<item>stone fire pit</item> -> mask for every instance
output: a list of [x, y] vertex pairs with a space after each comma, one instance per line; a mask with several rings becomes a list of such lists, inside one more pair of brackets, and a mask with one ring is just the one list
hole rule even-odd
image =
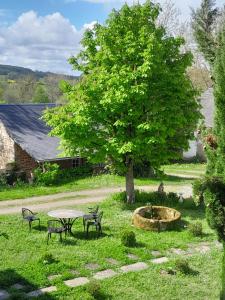
[[141, 207], [136, 209], [133, 214], [132, 221], [135, 227], [136, 227], [151, 231], [162, 231], [172, 229], [176, 226], [179, 221], [181, 217], [181, 213], [176, 210], [175, 209], [161, 206], [144, 206], [146, 207]]

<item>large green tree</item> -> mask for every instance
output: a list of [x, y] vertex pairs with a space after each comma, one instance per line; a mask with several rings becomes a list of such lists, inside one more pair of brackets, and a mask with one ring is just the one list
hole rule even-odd
[[81, 42], [83, 49], [77, 56], [70, 59], [73, 68], [82, 72], [82, 78], [79, 84], [72, 86], [65, 83], [64, 89], [69, 99], [69, 103], [45, 114], [46, 121], [53, 128], [52, 134], [60, 137], [65, 151], [71, 155], [80, 155], [94, 162], [106, 162], [115, 166], [124, 172], [126, 176], [126, 183], [127, 201], [131, 203], [134, 199], [133, 164], [145, 158], [153, 166], [159, 166], [170, 159], [179, 158], [182, 150], [188, 148], [188, 140], [192, 139], [199, 116], [199, 105], [196, 99], [196, 91], [193, 87], [186, 73], [186, 68], [191, 65], [192, 57], [191, 53], [182, 53], [180, 49], [184, 42], [182, 38], [175, 38], [166, 34], [165, 28], [155, 25], [161, 8], [149, 1], [142, 5], [138, 4], [132, 6], [124, 5], [119, 11], [113, 10], [109, 17], [104, 25], [96, 24], [92, 30], [87, 30]]
[[192, 27], [194, 36], [200, 51], [212, 67], [215, 59], [216, 43], [216, 32], [215, 27], [217, 18], [219, 14], [219, 10], [215, 6], [215, 0], [202, 0], [200, 8], [195, 9], [197, 10], [192, 9]]

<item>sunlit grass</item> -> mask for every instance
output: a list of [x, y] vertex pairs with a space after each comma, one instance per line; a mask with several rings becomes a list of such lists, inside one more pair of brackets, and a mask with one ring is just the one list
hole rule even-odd
[[[46, 242], [46, 225], [48, 218], [47, 213], [40, 213], [42, 229], [40, 232], [36, 226], [29, 233], [27, 223], [22, 226], [20, 215], [0, 216], [0, 230], [8, 239], [0, 235], [1, 258], [0, 263], [0, 286], [12, 292], [9, 287], [19, 279], [27, 285], [26, 291], [53, 284], [57, 286], [58, 291], [52, 294], [52, 297], [47, 299], [80, 299], [91, 299], [84, 287], [72, 289], [68, 288], [63, 284], [63, 280], [73, 278], [77, 276], [86, 276], [91, 277], [93, 273], [108, 268], [116, 270], [122, 265], [134, 262], [127, 257], [127, 253], [132, 253], [138, 256], [140, 261], [147, 261], [152, 258], [151, 250], [160, 250], [163, 255], [167, 255], [167, 251], [171, 248], [176, 248], [186, 249], [188, 244], [203, 241], [212, 241], [216, 239], [215, 234], [210, 230], [204, 217], [204, 211], [200, 209], [184, 209], [181, 205], [177, 208], [182, 212], [182, 218], [186, 223], [198, 221], [203, 224], [204, 238], [194, 237], [184, 228], [178, 231], [160, 232], [162, 233], [149, 232], [134, 228], [131, 224], [132, 209], [128, 209], [114, 198], [106, 201], [100, 205], [100, 209], [104, 211], [103, 224], [103, 236], [97, 240], [95, 233], [90, 233], [90, 238], [86, 239], [83, 231], [82, 220], [77, 220], [73, 226], [74, 237], [69, 237], [61, 244], [57, 235], [53, 236], [48, 246]], [[169, 267], [175, 268], [173, 258], [165, 265], [152, 265], [145, 271], [127, 274], [121, 274], [117, 277], [100, 282], [107, 299], [123, 300], [136, 299], [165, 299], [169, 300], [180, 299], [208, 299], [213, 300], [218, 298], [220, 287], [220, 274], [221, 252], [213, 248], [211, 254], [195, 255], [188, 259], [192, 268], [198, 272], [196, 276], [179, 274], [164, 276], [159, 273], [161, 269]], [[127, 248], [121, 244], [121, 232], [126, 229], [135, 231], [138, 246], [133, 248]], [[52, 254], [56, 261], [50, 264], [43, 264], [43, 258], [46, 253]], [[84, 266], [88, 263], [96, 263], [100, 266], [94, 271], [89, 270]], [[63, 275], [51, 282], [46, 278], [54, 273]], [[118, 266], [111, 265], [106, 258], [114, 258], [119, 262]], [[7, 277], [10, 269], [16, 274], [18, 278]], [[87, 205], [74, 207], [82, 210], [87, 212]], [[78, 271], [77, 275], [71, 274], [73, 270]]]

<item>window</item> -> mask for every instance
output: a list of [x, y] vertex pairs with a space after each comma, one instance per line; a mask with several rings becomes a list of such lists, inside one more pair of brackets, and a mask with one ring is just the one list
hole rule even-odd
[[80, 158], [76, 158], [72, 160], [72, 167], [75, 168], [80, 166], [81, 165], [81, 161]]

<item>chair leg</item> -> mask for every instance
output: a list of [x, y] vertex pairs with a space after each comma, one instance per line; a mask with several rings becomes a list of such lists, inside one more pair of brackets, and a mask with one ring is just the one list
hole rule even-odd
[[83, 220], [83, 222], [84, 232], [86, 228], [86, 223], [84, 217]]
[[101, 233], [102, 235], [102, 228], [100, 223], [98, 226], [98, 237], [99, 237]]
[[86, 237], [88, 237], [89, 231], [89, 225], [87, 224]]
[[32, 223], [32, 221], [29, 221], [29, 231], [31, 231]]
[[47, 238], [47, 246], [49, 242], [50, 233], [48, 233]]

